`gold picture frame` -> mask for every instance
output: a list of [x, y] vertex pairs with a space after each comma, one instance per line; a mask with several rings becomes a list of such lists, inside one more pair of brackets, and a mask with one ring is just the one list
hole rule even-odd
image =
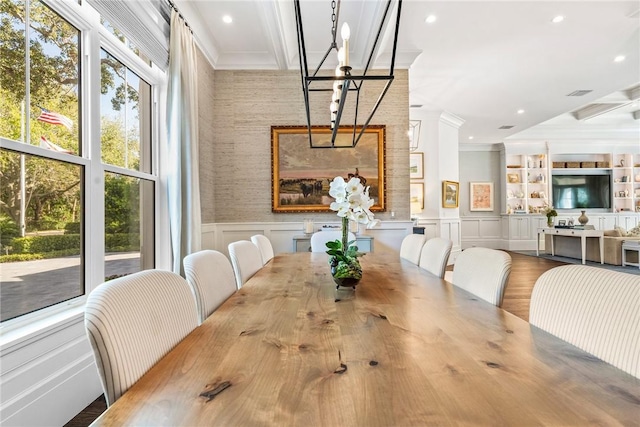
[[[330, 183], [336, 176], [341, 176], [346, 180], [354, 176], [359, 177], [365, 186], [369, 187], [369, 195], [375, 201], [370, 211], [384, 211], [386, 202], [385, 149], [386, 129], [385, 125], [369, 125], [355, 148], [343, 146], [351, 142], [353, 128], [349, 127], [339, 128], [336, 145], [344, 147], [332, 148], [311, 148], [309, 142], [308, 128], [304, 126], [271, 126], [272, 160], [272, 212], [330, 212], [329, 206], [333, 199], [328, 194]], [[311, 130], [314, 146], [330, 144], [332, 130], [327, 126], [313, 126]]]
[[508, 173], [507, 175], [507, 179], [508, 183], [520, 183], [520, 175], [517, 173]]
[[410, 163], [409, 167], [410, 175], [410, 179], [424, 179], [424, 156], [422, 152], [415, 152], [410, 154]]
[[443, 181], [442, 192], [442, 208], [458, 208], [459, 204], [459, 182], [449, 181]]
[[420, 182], [418, 183], [410, 183], [410, 203], [411, 211], [418, 210], [424, 210], [424, 183]]

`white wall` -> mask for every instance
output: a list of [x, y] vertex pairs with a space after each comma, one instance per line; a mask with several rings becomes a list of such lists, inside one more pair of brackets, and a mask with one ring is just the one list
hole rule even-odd
[[[501, 176], [500, 153], [497, 151], [460, 151], [459, 155], [460, 195], [460, 199], [459, 204], [461, 217], [476, 216], [494, 216], [500, 214], [501, 198]], [[494, 185], [494, 207], [493, 211], [470, 211], [470, 182], [492, 182]]]
[[20, 336], [10, 333], [3, 333], [0, 351], [2, 369], [0, 377], [0, 393], [2, 400], [0, 407], [0, 425], [5, 426], [48, 426], [63, 425], [100, 395], [102, 391], [90, 346], [85, 332], [83, 310], [81, 306], [58, 315], [49, 316], [33, 323], [27, 332], [22, 331]]

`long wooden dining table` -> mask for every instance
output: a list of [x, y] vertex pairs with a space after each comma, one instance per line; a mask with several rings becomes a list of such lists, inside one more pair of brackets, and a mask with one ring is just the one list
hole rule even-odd
[[356, 290], [335, 288], [324, 253], [279, 254], [151, 369], [95, 421], [93, 426], [356, 426], [496, 425], [529, 426], [639, 425], [640, 421], [640, 381], [604, 362], [398, 257], [395, 252], [374, 252], [362, 257], [363, 277]]

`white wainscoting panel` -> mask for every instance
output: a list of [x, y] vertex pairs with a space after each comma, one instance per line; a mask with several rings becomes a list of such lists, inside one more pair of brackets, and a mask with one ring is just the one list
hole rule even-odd
[[502, 218], [498, 216], [495, 217], [481, 216], [475, 217], [461, 217], [462, 244], [462, 249], [473, 247], [484, 247], [496, 249], [501, 249], [503, 245], [502, 228]]
[[425, 228], [425, 234], [428, 239], [435, 237], [439, 237], [451, 240], [452, 242], [452, 248], [448, 263], [449, 265], [454, 263], [461, 250], [460, 235], [461, 237], [460, 218], [418, 218], [417, 225]]
[[[202, 235], [203, 249], [213, 249], [221, 252], [228, 256], [228, 244], [238, 240], [249, 240], [253, 234], [262, 234], [270, 239], [275, 254], [293, 252], [293, 237], [304, 234], [303, 229], [303, 222], [262, 222], [258, 223], [220, 223], [202, 224]], [[404, 237], [412, 232], [413, 223], [409, 221], [383, 221], [378, 227], [371, 229], [360, 228], [360, 234], [374, 236], [374, 250], [391, 250], [399, 252], [400, 245]], [[319, 229], [323, 226], [339, 226], [340, 222], [335, 222], [316, 223], [314, 229]]]
[[83, 311], [81, 311], [64, 322], [47, 328], [27, 338], [4, 344], [0, 351], [0, 361], [2, 368], [0, 375], [0, 392], [2, 399], [0, 406], [0, 424], [4, 426], [46, 426], [63, 425], [103, 393], [90, 346], [85, 332]]

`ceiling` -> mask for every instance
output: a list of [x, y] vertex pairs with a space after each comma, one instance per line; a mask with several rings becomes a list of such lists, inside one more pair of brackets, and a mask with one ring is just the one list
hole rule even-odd
[[[410, 102], [412, 116], [417, 111], [446, 111], [464, 120], [460, 133], [460, 141], [473, 144], [494, 144], [508, 139], [549, 138], [549, 133], [569, 138], [577, 132], [593, 131], [596, 138], [620, 138], [640, 140], [640, 114], [636, 87], [640, 85], [640, 1], [516, 1], [437, 1], [405, 0], [402, 4], [396, 68], [409, 68]], [[299, 69], [293, 0], [179, 0], [174, 2], [193, 30], [199, 45], [215, 69]], [[386, 1], [379, 0], [342, 0], [340, 21], [347, 20], [351, 28], [350, 56], [354, 69], [364, 62]], [[310, 66], [316, 64], [330, 44], [331, 0], [300, 0]], [[577, 111], [595, 102], [604, 103], [625, 103], [623, 107], [587, 120]], [[387, 26], [375, 66], [388, 67], [392, 26]], [[584, 96], [568, 96], [572, 91], [591, 90]], [[438, 17], [434, 23], [426, 24], [425, 19], [429, 14]], [[223, 22], [223, 15], [232, 16], [233, 22], [229, 24]], [[565, 18], [561, 23], [551, 23], [558, 14]], [[613, 61], [620, 54], [626, 58], [620, 62]], [[509, 129], [498, 129], [503, 126], [514, 126]]]

